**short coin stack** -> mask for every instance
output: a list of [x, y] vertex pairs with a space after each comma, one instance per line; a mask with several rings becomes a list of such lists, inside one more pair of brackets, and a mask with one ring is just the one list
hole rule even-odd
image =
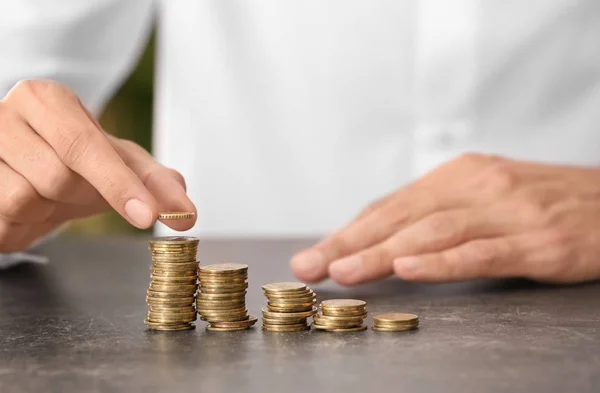
[[193, 329], [196, 318], [196, 312], [194, 308], [194, 297], [197, 290], [197, 273], [198, 263], [196, 259], [199, 239], [191, 237], [165, 237], [151, 240], [149, 247], [152, 253], [151, 280], [146, 298], [149, 309], [145, 323], [150, 329], [170, 331]]
[[248, 329], [257, 321], [257, 317], [249, 316], [246, 307], [245, 298], [248, 286], [248, 266], [244, 264], [230, 263], [203, 266], [199, 267], [199, 291], [196, 301], [196, 307], [201, 319], [208, 322], [207, 331], [235, 331]]
[[293, 332], [309, 330], [310, 326], [307, 320], [315, 314], [317, 310], [314, 305], [316, 301], [316, 295], [309, 287], [302, 283], [294, 282], [284, 282], [280, 283], [265, 284], [262, 288], [268, 301], [267, 307], [262, 309], [263, 319], [263, 330], [273, 332]]
[[320, 312], [314, 318], [314, 322], [313, 326], [317, 329], [335, 332], [353, 332], [366, 330], [367, 326], [363, 324], [364, 320], [367, 316], [366, 302], [361, 300], [347, 299], [333, 299], [323, 301], [320, 305]]
[[398, 313], [387, 313], [385, 314], [380, 314], [373, 317], [374, 323], [373, 330], [387, 332], [395, 332], [411, 330], [418, 328], [419, 322], [419, 318], [416, 314]]

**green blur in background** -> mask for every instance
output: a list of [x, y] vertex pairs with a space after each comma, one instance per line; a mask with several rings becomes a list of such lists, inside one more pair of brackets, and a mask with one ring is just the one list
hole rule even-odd
[[[137, 66], [128, 79], [106, 107], [104, 112], [100, 119], [100, 123], [106, 131], [116, 136], [134, 141], [151, 152], [151, 144], [154, 61], [155, 38], [153, 34]], [[72, 235], [118, 235], [150, 232], [140, 230], [132, 226], [114, 212], [74, 221], [64, 233]]]

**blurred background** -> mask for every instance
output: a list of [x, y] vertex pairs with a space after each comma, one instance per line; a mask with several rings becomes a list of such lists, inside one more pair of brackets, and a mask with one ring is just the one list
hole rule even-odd
[[[153, 34], [138, 64], [133, 72], [117, 93], [107, 105], [99, 121], [106, 131], [114, 135], [131, 140], [136, 142], [151, 152], [152, 148], [151, 144], [154, 62], [155, 35]], [[145, 231], [139, 230], [128, 223], [116, 213], [113, 212], [75, 221], [65, 230], [65, 234], [98, 235], [112, 235], [150, 232], [151, 230]]]

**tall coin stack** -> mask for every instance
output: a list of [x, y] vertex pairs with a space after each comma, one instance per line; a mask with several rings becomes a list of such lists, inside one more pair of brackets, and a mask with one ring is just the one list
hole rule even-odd
[[373, 330], [387, 332], [396, 332], [417, 329], [419, 324], [419, 318], [416, 314], [398, 313], [386, 313], [373, 316], [374, 325], [373, 323]]
[[273, 283], [264, 285], [262, 288], [268, 301], [267, 307], [262, 309], [263, 321], [263, 330], [273, 332], [292, 332], [309, 330], [310, 326], [307, 319], [311, 317], [318, 311], [314, 305], [316, 301], [316, 295], [309, 287], [302, 283], [294, 282], [283, 282], [281, 283]]
[[314, 322], [313, 326], [317, 329], [335, 332], [353, 332], [366, 330], [367, 326], [363, 324], [364, 320], [367, 316], [366, 302], [361, 300], [349, 299], [324, 300], [320, 305], [320, 311], [314, 318]]
[[199, 291], [196, 301], [196, 307], [201, 319], [208, 322], [207, 331], [235, 331], [249, 329], [258, 319], [249, 315], [246, 307], [245, 298], [248, 286], [248, 266], [244, 264], [230, 263], [203, 266], [199, 267]]
[[151, 240], [149, 247], [152, 253], [151, 280], [146, 298], [149, 309], [145, 323], [150, 329], [168, 331], [193, 329], [196, 318], [196, 312], [194, 308], [194, 297], [197, 290], [197, 275], [198, 263], [196, 259], [199, 240], [193, 237], [165, 237]]

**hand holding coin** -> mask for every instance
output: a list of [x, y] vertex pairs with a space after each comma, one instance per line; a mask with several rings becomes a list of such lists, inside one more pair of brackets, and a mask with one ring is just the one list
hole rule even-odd
[[[105, 132], [72, 91], [53, 81], [32, 80], [19, 82], [0, 102], [0, 253], [24, 250], [36, 240], [68, 220], [104, 212], [112, 208], [137, 228], [148, 228], [156, 221], [159, 211], [177, 211], [196, 212], [195, 207], [187, 196], [184, 179], [179, 173], [156, 162], [149, 153], [135, 143], [113, 137]], [[195, 224], [195, 215], [191, 218], [164, 222], [175, 230], [187, 230]]]

